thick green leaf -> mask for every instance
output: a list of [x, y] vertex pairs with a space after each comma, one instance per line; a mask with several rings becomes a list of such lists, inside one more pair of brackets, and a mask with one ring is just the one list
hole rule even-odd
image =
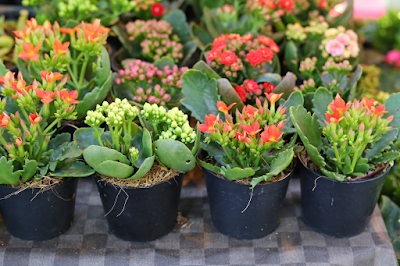
[[[296, 108], [301, 105], [302, 106], [304, 102], [303, 94], [299, 91], [294, 91], [283, 105], [282, 108], [287, 108], [287, 110], [290, 110], [290, 107], [292, 107]], [[295, 131], [291, 117], [288, 111], [286, 111], [287, 116], [286, 119], [285, 123], [285, 127], [283, 130], [284, 133], [295, 132]]]
[[293, 41], [288, 41], [285, 46], [285, 50], [284, 59], [289, 70], [295, 73], [298, 73], [298, 66], [299, 62], [298, 53], [298, 49], [296, 45], [295, 45]]
[[232, 181], [232, 180], [239, 179], [247, 178], [252, 176], [256, 173], [255, 172], [252, 168], [244, 168], [244, 169], [237, 167], [231, 168], [229, 165], [225, 167], [223, 165], [220, 169], [220, 172], [223, 176]]
[[117, 36], [119, 40], [122, 44], [125, 50], [128, 51], [131, 56], [132, 57], [136, 58], [137, 56], [136, 52], [135, 54], [136, 49], [133, 44], [134, 43], [129, 40], [129, 35], [126, 30], [125, 27], [117, 26], [113, 26], [111, 29]]
[[327, 177], [340, 181], [342, 181], [346, 180], [346, 176], [338, 173], [329, 171], [321, 167], [321, 169], [320, 169], [323, 174]]
[[174, 10], [176, 11], [171, 12], [165, 16], [164, 20], [170, 23], [173, 29], [173, 34], [175, 34], [180, 38], [180, 42], [184, 44], [185, 43], [189, 41], [189, 26], [187, 22], [185, 13], [183, 11], [179, 10]]
[[197, 42], [195, 41], [189, 41], [185, 43], [183, 49], [184, 58], [182, 60], [179, 64], [181, 66], [185, 66], [188, 62], [197, 49]]
[[322, 129], [320, 128], [315, 114], [312, 116], [306, 110], [303, 106], [300, 106], [296, 109], [293, 107], [290, 108], [290, 115], [293, 123], [313, 163], [317, 166], [325, 166], [325, 162], [323, 157], [321, 156], [319, 152], [322, 146], [322, 141], [321, 137], [322, 133]]
[[162, 139], [163, 140], [158, 140], [153, 143], [155, 153], [157, 157], [156, 159], [169, 169], [185, 172], [191, 171], [195, 166], [196, 160], [192, 153], [190, 149], [188, 149], [186, 145], [179, 141], [167, 139], [166, 140]]
[[23, 167], [23, 171], [21, 175], [21, 178], [23, 182], [26, 182], [32, 178], [36, 173], [38, 169], [38, 165], [37, 161], [33, 160], [28, 160]]
[[238, 110], [241, 111], [245, 105], [228, 80], [224, 78], [225, 79], [217, 79], [218, 92], [221, 97], [221, 100], [229, 106], [230, 104], [235, 103], [237, 103], [231, 108], [231, 113], [234, 114], [236, 109], [240, 109]]
[[318, 117], [318, 121], [321, 127], [325, 127], [325, 125], [324, 121], [326, 121], [325, 115], [328, 111], [328, 106], [333, 100], [333, 98], [332, 93], [325, 88], [323, 87], [319, 87], [314, 94], [314, 97], [312, 101], [313, 103], [313, 110], [317, 117]]
[[384, 164], [395, 160], [400, 157], [400, 153], [397, 151], [389, 151], [384, 153], [383, 153], [381, 157], [373, 160], [372, 163], [377, 164]]
[[13, 161], [11, 160], [7, 160], [7, 157], [4, 156], [0, 158], [0, 170], [1, 168], [0, 175], [0, 184], [17, 185], [20, 183], [19, 178], [21, 174], [22, 170], [16, 171], [14, 173]]
[[153, 166], [155, 158], [155, 155], [153, 155], [153, 156], [146, 158], [140, 166], [139, 168], [134, 175], [128, 178], [129, 180], [138, 179], [142, 177], [147, 173], [148, 173], [152, 166]]
[[222, 35], [225, 31], [223, 26], [216, 14], [210, 9], [206, 7], [203, 9], [204, 15], [204, 20], [208, 31], [214, 39]]
[[263, 176], [255, 178], [253, 178], [251, 182], [252, 188], [253, 188], [259, 183], [263, 181], [267, 181], [271, 180], [271, 178], [279, 174], [289, 166], [293, 159], [294, 155], [293, 147], [280, 153], [272, 162], [270, 166], [270, 170], [269, 173], [268, 173]]
[[74, 160], [65, 164], [61, 167], [50, 173], [51, 176], [64, 177], [84, 177], [89, 176], [95, 173], [95, 170], [90, 167], [83, 162], [78, 160]]
[[193, 66], [194, 71], [195, 70], [198, 70], [206, 74], [209, 80], [214, 78], [218, 80], [218, 79], [222, 79], [221, 78], [207, 63], [202, 60], [198, 62]]
[[217, 115], [219, 111], [216, 106], [217, 102], [221, 99], [218, 94], [218, 90], [217, 83], [215, 79], [209, 80], [205, 74], [197, 70], [187, 70], [183, 76], [182, 81], [182, 93], [184, 94], [185, 98], [181, 100], [182, 104], [189, 110], [191, 111], [193, 116], [200, 122], [204, 122], [205, 115], [212, 114]]
[[108, 79], [108, 77], [111, 73], [110, 68], [111, 70], [110, 60], [110, 56], [107, 51], [105, 47], [102, 47], [100, 61], [100, 66], [96, 68], [95, 75], [96, 73], [95, 80], [95, 84], [98, 86], [100, 86], [104, 84]]
[[400, 209], [391, 199], [386, 196], [382, 195], [382, 203], [380, 208], [384, 222], [385, 222], [386, 228], [391, 239], [397, 239], [400, 232]]
[[137, 127], [138, 132], [134, 136], [131, 141], [131, 145], [139, 150], [139, 157], [135, 164], [135, 165], [138, 169], [144, 161], [149, 157], [153, 156], [153, 149], [151, 135], [149, 131], [145, 128], [142, 130], [138, 128]]
[[[85, 127], [87, 128], [80, 128], [74, 132], [74, 142], [77, 144], [81, 151], [85, 150], [87, 148], [92, 145], [99, 145], [99, 143], [97, 139], [93, 136], [94, 130], [94, 129], [90, 127]], [[108, 139], [111, 143], [112, 141], [111, 136], [109, 132], [104, 132], [101, 137], [102, 143], [106, 142]]]
[[362, 73], [362, 69], [361, 65], [358, 65], [356, 69], [352, 74], [347, 83], [347, 86], [346, 86], [350, 91], [348, 101], [353, 101], [355, 98], [356, 97], [357, 85], [358, 80], [361, 78]]
[[201, 145], [201, 132], [198, 128], [199, 123], [197, 121], [196, 130], [196, 139], [192, 149], [192, 154], [193, 156], [197, 156], [198, 153], [200, 149]]
[[119, 152], [110, 148], [93, 145], [91, 145], [83, 151], [83, 155], [84, 159], [88, 165], [89, 165], [97, 171], [97, 167], [101, 164], [106, 161], [118, 161], [129, 166], [130, 165], [130, 161], [126, 158], [126, 156]]
[[200, 166], [216, 174], [220, 173], [221, 169], [220, 167], [207, 163], [203, 161], [198, 158], [197, 157], [197, 162], [198, 162]]
[[48, 149], [51, 149], [56, 150], [57, 148], [58, 147], [64, 143], [67, 143], [71, 141], [71, 137], [70, 133], [61, 133], [52, 138], [51, 139], [48, 145]]
[[127, 178], [133, 174], [134, 170], [135, 169], [131, 166], [117, 161], [111, 160], [105, 160], [97, 166], [93, 167], [96, 172], [100, 174], [105, 176], [124, 179], [125, 178]]
[[287, 72], [285, 76], [280, 83], [276, 87], [273, 92], [277, 94], [282, 93], [284, 93], [282, 97], [284, 99], [288, 99], [291, 94], [292, 93], [295, 86], [296, 77], [293, 73], [289, 72]]
[[197, 43], [200, 49], [204, 50], [205, 46], [213, 42], [213, 39], [207, 31], [193, 22], [191, 22], [190, 27], [190, 32], [192, 39], [196, 40]]
[[372, 143], [371, 148], [372, 149], [368, 149], [365, 153], [365, 157], [369, 159], [373, 158], [377, 158], [381, 156], [381, 153], [385, 150], [390, 149], [390, 147], [397, 138], [398, 134], [398, 129], [394, 128], [393, 128], [385, 134], [381, 136], [381, 138], [377, 141]]
[[276, 86], [282, 81], [282, 77], [278, 74], [272, 73], [262, 73], [264, 74], [257, 75], [254, 80], [255, 81], [258, 83], [262, 83], [267, 82], [274, 84]]
[[[173, 68], [175, 64], [173, 60], [169, 57], [163, 57], [159, 59], [154, 61], [154, 67], [155, 65], [158, 69], [163, 70], [165, 66], [169, 66], [171, 69]], [[134, 60], [136, 60], [135, 58]], [[128, 68], [127, 66], [126, 68]]]
[[8, 70], [5, 66], [1, 60], [0, 61], [0, 77], [6, 76], [5, 75], [8, 71]]
[[400, 129], [400, 104], [399, 106], [400, 100], [400, 93], [392, 93], [389, 98], [384, 101], [385, 109], [390, 113], [385, 114], [385, 117], [387, 117], [391, 115], [395, 116], [394, 117], [393, 121], [388, 125], [392, 126], [394, 128]]

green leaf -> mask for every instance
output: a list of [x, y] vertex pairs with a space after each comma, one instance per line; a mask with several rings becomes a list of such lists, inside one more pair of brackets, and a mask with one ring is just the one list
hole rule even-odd
[[164, 20], [170, 23], [173, 29], [173, 34], [175, 34], [180, 38], [180, 42], [184, 44], [185, 43], [189, 41], [189, 26], [187, 22], [185, 13], [183, 11], [179, 10], [175, 10], [175, 11], [169, 13], [165, 16]]
[[334, 179], [339, 181], [343, 181], [346, 180], [346, 176], [338, 173], [329, 171], [321, 167], [320, 169], [321, 171], [326, 177]]
[[197, 70], [187, 70], [183, 76], [182, 81], [182, 93], [186, 97], [180, 101], [187, 109], [191, 111], [193, 116], [200, 122], [204, 122], [205, 115], [212, 114], [217, 115], [219, 112], [216, 106], [217, 102], [221, 99], [218, 94], [218, 90], [217, 83], [215, 79], [209, 80], [205, 74]]
[[298, 53], [298, 49], [296, 45], [295, 45], [293, 41], [288, 41], [285, 46], [285, 50], [284, 59], [289, 70], [295, 73], [298, 73], [298, 66], [299, 62]]
[[262, 73], [264, 74], [257, 75], [254, 79], [257, 83], [261, 83], [268, 82], [273, 84], [276, 86], [282, 81], [282, 77], [278, 74], [272, 73]]
[[390, 113], [385, 114], [385, 118], [386, 118], [391, 115], [395, 116], [394, 117], [393, 121], [388, 125], [392, 126], [394, 128], [400, 129], [400, 105], [399, 107], [400, 99], [400, 93], [392, 93], [389, 98], [384, 101], [385, 109]]
[[231, 168], [228, 164], [225, 168], [225, 166], [222, 166], [220, 169], [220, 174], [227, 178], [229, 180], [241, 179], [250, 177], [254, 175], [255, 173], [254, 169], [250, 168], [241, 168], [237, 167]]
[[236, 109], [239, 109], [240, 112], [244, 107], [245, 106], [243, 102], [232, 86], [230, 82], [226, 79], [224, 78], [222, 79], [217, 79], [218, 92], [221, 97], [221, 99], [228, 107], [230, 104], [237, 103], [231, 108], [231, 113], [234, 114]]
[[117, 161], [111, 160], [105, 160], [97, 166], [93, 167], [96, 172], [100, 174], [105, 176], [124, 179], [127, 178], [133, 174], [134, 170], [135, 169], [131, 166]]
[[202, 60], [198, 62], [193, 66], [194, 71], [195, 70], [198, 70], [202, 72], [207, 75], [207, 78], [210, 79], [210, 80], [214, 78], [218, 80], [218, 79], [222, 79], [221, 78], [207, 63]]
[[197, 121], [196, 130], [196, 137], [195, 142], [193, 146], [192, 151], [191, 151], [193, 156], [197, 156], [198, 153], [200, 149], [201, 145], [201, 132], [198, 128], [199, 123]]
[[162, 139], [154, 142], [153, 144], [154, 150], [158, 160], [165, 166], [169, 169], [185, 172], [191, 171], [195, 166], [196, 160], [192, 153], [190, 149], [188, 149], [186, 145], [179, 141], [168, 139]]
[[95, 170], [83, 162], [82, 162], [78, 160], [74, 160], [65, 164], [61, 167], [50, 173], [51, 176], [64, 177], [84, 177], [89, 176], [95, 173]]
[[154, 163], [155, 157], [155, 155], [152, 156], [147, 158], [146, 158], [140, 166], [136, 173], [132, 176], [127, 179], [131, 180], [138, 179], [142, 177], [147, 173], [149, 172]]
[[21, 174], [22, 170], [16, 171], [14, 172], [13, 160], [9, 160], [4, 156], [0, 158], [0, 170], [1, 168], [0, 175], [0, 184], [14, 185], [18, 185], [20, 183], [19, 178]]
[[203, 6], [203, 7], [212, 8], [212, 9], [216, 8], [221, 7], [224, 5], [225, 1], [223, 0], [203, 0], [201, 1]]
[[325, 127], [325, 125], [324, 121], [326, 121], [325, 115], [328, 111], [328, 106], [333, 100], [333, 98], [332, 93], [325, 88], [324, 87], [320, 87], [315, 91], [313, 101], [312, 99], [313, 107], [314, 105], [313, 110], [316, 115], [318, 119], [318, 121], [321, 127]]
[[223, 26], [219, 19], [214, 12], [210, 9], [206, 7], [205, 7], [203, 11], [204, 13], [204, 21], [206, 25], [208, 31], [211, 35], [213, 39], [214, 39], [222, 35], [225, 31]]
[[105, 47], [102, 47], [100, 61], [100, 66], [96, 68], [95, 75], [96, 73], [95, 80], [95, 84], [98, 86], [100, 86], [105, 83], [108, 79], [109, 75], [111, 75], [111, 70], [110, 72], [111, 67], [110, 62], [110, 56], [107, 51]]
[[384, 164], [395, 160], [400, 157], [400, 152], [396, 151], [390, 151], [383, 153], [381, 157], [376, 159], [372, 160], [372, 163], [377, 164]]
[[71, 141], [71, 137], [70, 133], [61, 133], [52, 138], [51, 139], [48, 145], [48, 149], [50, 150], [51, 149], [56, 150], [57, 148], [58, 147], [64, 143], [68, 143]]
[[287, 72], [285, 76], [280, 83], [276, 87], [273, 92], [276, 94], [283, 93], [284, 93], [282, 97], [284, 99], [288, 99], [291, 94], [292, 93], [295, 86], [296, 77], [293, 73], [289, 72]]
[[385, 222], [386, 228], [391, 239], [397, 239], [400, 232], [400, 208], [389, 198], [388, 197], [383, 195], [382, 198], [382, 203], [380, 208], [384, 222]]
[[[165, 66], [169, 66], [172, 69], [175, 65], [174, 61], [169, 57], [162, 57], [162, 58], [155, 60], [153, 64], [159, 69], [163, 71]], [[126, 68], [128, 68], [127, 66]]]
[[38, 165], [37, 161], [33, 160], [28, 160], [23, 167], [23, 171], [21, 175], [21, 178], [23, 182], [26, 182], [32, 178], [36, 173], [38, 169]]
[[[301, 105], [301, 107], [304, 103], [304, 101], [303, 94], [299, 91], [294, 91], [283, 105], [282, 108], [287, 108], [287, 110], [290, 110], [290, 107], [292, 107], [296, 108]], [[284, 133], [294, 132], [296, 131], [293, 125], [293, 123], [290, 115], [289, 115], [286, 117], [285, 126], [283, 130]], [[286, 111], [286, 114], [288, 114], [288, 111]]]
[[146, 158], [153, 156], [153, 149], [151, 135], [149, 131], [145, 128], [142, 129], [144, 130], [137, 129], [139, 130], [136, 135], [132, 138], [131, 145], [139, 150], [139, 156], [138, 160], [136, 160], [135, 165], [138, 169], [139, 168]]
[[119, 26], [113, 26], [111, 29], [117, 36], [119, 40], [122, 44], [125, 50], [128, 51], [132, 58], [133, 57], [135, 58], [140, 54], [134, 53], [138, 51], [137, 50], [133, 43], [129, 39], [129, 35], [126, 30], [125, 27]]
[[204, 50], [205, 46], [213, 42], [213, 39], [208, 32], [201, 27], [196, 24], [194, 23], [196, 22], [191, 22], [190, 27], [190, 35], [192, 39], [196, 40], [196, 41], [198, 45], [201, 50]]
[[365, 153], [365, 157], [369, 159], [375, 158], [379, 157], [384, 150], [390, 149], [390, 145], [397, 139], [398, 133], [398, 129], [394, 128], [393, 128], [385, 134], [381, 136], [381, 138], [377, 141], [373, 142], [371, 145], [371, 149], [368, 149]]
[[191, 58], [193, 54], [194, 54], [197, 49], [197, 42], [195, 41], [189, 41], [184, 44], [183, 51], [184, 57], [179, 64], [181, 66], [185, 66]]
[[[85, 150], [87, 148], [92, 145], [99, 145], [99, 143], [97, 139], [92, 135], [95, 131], [94, 129], [90, 127], [85, 127], [87, 128], [80, 128], [74, 132], [73, 139], [74, 137], [74, 142], [77, 144], [81, 151]], [[101, 137], [102, 143], [106, 142], [108, 139], [111, 143], [112, 141], [111, 136], [109, 132], [104, 132]]]
[[349, 101], [353, 101], [355, 99], [357, 88], [357, 83], [360, 78], [361, 78], [362, 74], [362, 69], [361, 65], [358, 65], [356, 69], [352, 74], [348, 81], [346, 86], [349, 90], [350, 92], [349, 96], [347, 100]]
[[320, 151], [323, 143], [321, 137], [322, 133], [315, 115], [311, 116], [306, 110], [303, 106], [298, 106], [297, 110], [293, 107], [290, 108], [290, 115], [294, 125], [313, 163], [317, 166], [325, 166], [324, 158], [320, 155], [319, 151]]
[[5, 75], [8, 71], [8, 70], [5, 66], [1, 60], [0, 61], [0, 77], [6, 76]]
[[197, 157], [197, 162], [198, 162], [200, 166], [216, 174], [219, 174], [221, 170], [221, 168], [217, 166], [213, 165], [201, 160], [198, 158]]

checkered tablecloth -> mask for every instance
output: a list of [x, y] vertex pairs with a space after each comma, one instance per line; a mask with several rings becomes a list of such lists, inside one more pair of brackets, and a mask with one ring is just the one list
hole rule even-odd
[[217, 232], [212, 225], [204, 186], [200, 189], [193, 184], [183, 188], [180, 209], [188, 220], [186, 225], [177, 226], [173, 232], [159, 240], [147, 243], [134, 243], [121, 241], [108, 232], [107, 224], [95, 184], [89, 177], [79, 181], [74, 225], [63, 236], [44, 242], [29, 242], [20, 240], [8, 235], [2, 222], [0, 224], [0, 265], [11, 266], [35, 265], [40, 266], [94, 266], [163, 265], [288, 265], [321, 266], [335, 265], [386, 266], [397, 265], [396, 258], [379, 210], [375, 210], [368, 228], [359, 236], [347, 239], [335, 239], [326, 237], [314, 232], [303, 223], [300, 217], [300, 202], [299, 180], [291, 179], [280, 224], [276, 231], [262, 239], [247, 241], [229, 238]]

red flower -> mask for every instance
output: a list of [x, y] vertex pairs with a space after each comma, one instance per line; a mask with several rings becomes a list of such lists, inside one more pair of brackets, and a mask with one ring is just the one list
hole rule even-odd
[[278, 94], [272, 93], [265, 93], [265, 94], [267, 98], [271, 103], [271, 105], [275, 104], [281, 97], [284, 94], [282, 93]]
[[385, 111], [385, 105], [381, 104], [383, 105], [376, 106], [378, 107], [372, 106], [371, 109], [375, 115], [379, 115], [384, 114], [389, 112], [387, 111]]
[[217, 52], [218, 54], [223, 51], [226, 47], [226, 41], [220, 41], [218, 42], [214, 42], [212, 45], [212, 51]]
[[241, 41], [245, 43], [251, 41], [253, 38], [253, 34], [249, 34], [251, 33], [244, 35], [246, 36], [241, 37]]
[[233, 123], [231, 123], [227, 122], [223, 127], [223, 131], [224, 133], [227, 132], [231, 132], [233, 129], [233, 125], [234, 127]]
[[262, 56], [259, 51], [260, 50], [254, 51], [255, 50], [250, 50], [250, 52], [246, 56], [249, 63], [253, 66], [254, 66], [263, 62], [263, 60]]
[[279, 3], [279, 7], [286, 9], [286, 10], [291, 11], [294, 9], [295, 5], [294, 1], [292, 0], [280, 0]]
[[48, 81], [46, 82], [51, 82], [56, 81], [62, 79], [63, 75], [57, 72], [45, 71], [40, 71], [42, 79]]
[[249, 119], [253, 119], [255, 114], [255, 108], [253, 106], [249, 105], [248, 105], [244, 107], [243, 110], [243, 114]]
[[275, 125], [271, 125], [271, 126], [267, 128], [267, 130], [261, 133], [261, 137], [263, 141], [267, 143], [270, 142], [278, 142], [279, 138], [283, 135], [283, 132], [279, 132], [279, 130]]
[[275, 42], [269, 37], [267, 37], [263, 35], [259, 35], [257, 38], [258, 42], [268, 47], [273, 43]]
[[243, 142], [246, 140], [246, 134], [245, 132], [241, 133], [237, 131], [236, 130], [235, 138], [240, 141]]
[[51, 91], [43, 91], [39, 88], [36, 88], [35, 90], [36, 94], [41, 100], [44, 104], [48, 104], [53, 101], [54, 96], [55, 98], [55, 93]]
[[318, 3], [318, 7], [322, 9], [325, 9], [328, 5], [328, 4], [327, 0], [322, 0]]
[[258, 83], [251, 79], [252, 80], [247, 79], [249, 80], [245, 80], [244, 83], [247, 90], [251, 93], [256, 92], [259, 88], [259, 87]]
[[335, 111], [332, 115], [328, 113], [325, 113], [326, 118], [328, 122], [336, 124], [340, 122], [339, 121], [343, 119], [343, 117], [340, 117], [340, 115], [338, 111]]
[[215, 127], [214, 129], [216, 122], [220, 119], [216, 116], [212, 114], [211, 114], [207, 116], [206, 114], [205, 119], [205, 124], [200, 124], [198, 127], [199, 130], [204, 133], [210, 133], [215, 131]]
[[236, 104], [237, 103], [232, 103], [231, 105], [227, 106], [224, 102], [220, 101], [217, 102], [217, 107], [219, 111], [223, 112], [224, 114], [228, 114], [229, 110], [233, 107], [232, 106]]
[[274, 92], [272, 91], [277, 87], [273, 84], [268, 82], [265, 82], [263, 85], [264, 88], [267, 92], [268, 93]]
[[337, 94], [336, 97], [332, 103], [327, 106], [334, 112], [338, 111], [340, 115], [344, 113], [351, 104], [352, 103], [347, 103], [346, 105], [345, 101], [339, 96], [341, 95]]
[[260, 47], [258, 51], [257, 52], [261, 55], [263, 60], [266, 61], [270, 61], [274, 57], [274, 53], [272, 52], [270, 48], [264, 47]]
[[33, 44], [32, 44], [28, 42], [24, 42], [23, 45], [23, 51], [18, 54], [19, 58], [26, 60], [38, 61], [40, 56], [38, 53], [40, 49], [41, 43], [38, 43], [34, 48]]
[[9, 123], [11, 119], [10, 118], [6, 113], [2, 112], [2, 114], [0, 116], [0, 127], [6, 127]]
[[56, 38], [54, 45], [52, 47], [54, 50], [56, 54], [66, 54], [68, 51], [68, 47], [70, 43], [68, 42], [66, 42], [63, 44], [59, 41]]
[[243, 130], [250, 135], [255, 136], [258, 132], [262, 131], [261, 130], [259, 126], [259, 124], [257, 121], [253, 123], [253, 125], [249, 126], [251, 125], [243, 125]]
[[238, 86], [234, 87], [234, 88], [236, 92], [239, 96], [242, 101], [245, 102], [246, 102], [247, 91], [246, 93], [245, 89], [243, 85]]
[[229, 51], [226, 51], [220, 54], [220, 63], [223, 64], [224, 64], [229, 67], [231, 65], [238, 59], [237, 55], [233, 52]]
[[156, 3], [151, 6], [151, 12], [153, 16], [158, 17], [163, 15], [164, 11], [164, 6], [160, 3]]
[[33, 113], [35, 114], [29, 114], [29, 121], [33, 124], [37, 124], [41, 122], [43, 118], [36, 113], [38, 112]]
[[211, 50], [213, 51], [210, 51], [207, 55], [207, 61], [213, 61], [218, 58], [219, 54], [219, 52], [215, 51]]
[[74, 91], [69, 92], [65, 90], [61, 90], [60, 92], [59, 90], [60, 98], [62, 99], [68, 103], [70, 103], [74, 104], [79, 103], [79, 101], [75, 99], [78, 97], [78, 93], [77, 90], [72, 90]]

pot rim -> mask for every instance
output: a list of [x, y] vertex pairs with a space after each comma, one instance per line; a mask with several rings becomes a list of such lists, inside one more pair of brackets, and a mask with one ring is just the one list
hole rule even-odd
[[[295, 169], [296, 169], [297, 161], [294, 161], [293, 164], [293, 168], [290, 172], [290, 173], [285, 176], [286, 177], [278, 181], [271, 182], [264, 184], [257, 184], [254, 188], [261, 186], [265, 186], [273, 184], [278, 184], [284, 181], [288, 178], [293, 174]], [[232, 183], [243, 186], [251, 187], [251, 185], [239, 183], [226, 179], [228, 178], [223, 178], [221, 177], [217, 174], [207, 169], [202, 167], [203, 171], [207, 171], [211, 173], [218, 178], [226, 182]], [[284, 169], [286, 169], [290, 167], [290, 165], [286, 168]]]
[[[35, 187], [23, 188], [12, 187], [5, 184], [0, 184], [0, 187], [7, 188], [5, 189], [10, 189], [18, 191], [19, 190], [23, 190], [20, 192], [27, 190], [40, 190], [44, 188]], [[66, 183], [67, 181], [75, 179], [75, 178], [78, 179], [78, 177], [63, 177], [63, 180], [60, 182], [54, 185], [49, 187], [50, 186], [45, 187], [48, 188], [55, 187]]]
[[372, 178], [367, 178], [369, 179], [351, 181], [347, 180], [345, 181], [341, 181], [321, 175], [306, 167], [300, 158], [300, 156], [299, 155], [298, 159], [303, 167], [307, 170], [309, 171], [313, 174], [317, 176], [316, 178], [315, 177], [311, 177], [308, 175], [305, 177], [315, 179], [318, 178], [320, 178], [337, 183], [349, 184], [353, 184], [369, 182], [373, 181], [380, 178], [390, 171], [392, 166], [389, 166], [387, 170], [387, 171], [384, 172]]
[[[96, 173], [92, 175], [92, 178], [96, 179], [95, 181], [96, 183], [103, 182], [108, 185], [117, 188], [122, 188], [125, 190], [133, 190], [148, 189], [152, 188], [156, 186], [161, 185], [165, 183], [169, 183], [170, 180], [174, 179], [175, 183], [176, 181], [177, 183], [176, 178], [183, 178], [183, 177], [185, 173], [182, 173], [162, 182], [152, 185], [148, 187], [124, 187], [112, 184], [100, 178], [98, 173], [96, 171]], [[111, 178], [110, 176], [109, 178]]]

